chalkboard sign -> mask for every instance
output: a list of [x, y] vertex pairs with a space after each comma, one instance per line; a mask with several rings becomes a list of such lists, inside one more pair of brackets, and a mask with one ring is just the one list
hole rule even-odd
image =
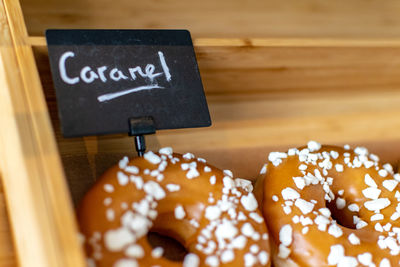
[[46, 35], [53, 80], [56, 91], [59, 113], [63, 135], [68, 137], [129, 132], [129, 118], [152, 117], [156, 129], [172, 129], [210, 126], [211, 122], [191, 38], [189, 32], [185, 30], [47, 30]]

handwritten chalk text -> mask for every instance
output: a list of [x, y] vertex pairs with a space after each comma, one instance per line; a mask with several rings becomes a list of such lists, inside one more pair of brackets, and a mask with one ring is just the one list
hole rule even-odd
[[164, 75], [166, 80], [166, 81], [170, 82], [172, 77], [171, 76], [169, 68], [167, 64], [163, 53], [159, 51], [158, 56], [162, 70], [162, 72], [156, 72], [156, 67], [152, 64], [147, 64], [144, 70], [139, 66], [131, 67], [124, 71], [117, 68], [111, 68], [107, 66], [102, 66], [95, 68], [89, 66], [85, 66], [79, 71], [80, 75], [75, 77], [71, 76], [67, 70], [69, 60], [73, 60], [75, 53], [71, 51], [66, 51], [68, 52], [63, 53], [59, 60], [59, 71], [61, 79], [66, 83], [72, 85], [79, 83], [81, 81], [85, 83], [89, 84], [95, 81], [95, 80], [99, 80], [104, 83], [110, 80], [117, 82], [121, 80], [135, 80], [139, 77], [145, 78], [149, 79], [152, 84], [155, 78]]

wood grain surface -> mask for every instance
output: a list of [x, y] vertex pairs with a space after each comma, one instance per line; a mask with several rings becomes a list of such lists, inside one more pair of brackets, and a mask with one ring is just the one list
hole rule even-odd
[[201, 1], [191, 0], [182, 1], [178, 0], [161, 1], [157, 0], [140, 1], [136, 0], [120, 0], [116, 1], [100, 0], [93, 1], [87, 0], [21, 0], [24, 13], [30, 35], [43, 35], [44, 30], [48, 28], [180, 28], [190, 29], [194, 37], [236, 37], [240, 38], [249, 37], [300, 37], [371, 38], [400, 37], [400, 2], [395, 0], [387, 0], [383, 2], [379, 0], [354, 0], [350, 1], [344, 0], [327, 1], [323, 0], [267, 0], [263, 1], [255, 0], [240, 1], [224, 0], [205, 0]]
[[18, 1], [8, 0], [0, 0], [0, 7], [0, 115], [0, 123], [4, 126], [0, 128], [0, 167], [9, 216], [12, 226], [16, 255], [21, 266], [39, 266], [43, 267], [70, 266], [84, 266], [83, 254], [78, 240], [76, 223], [71, 201], [56, 144], [35, 62], [30, 44], [26, 42], [28, 36]]
[[[9, 218], [7, 210], [7, 205], [5, 199], [3, 184], [3, 178], [0, 174], [1, 181], [0, 182], [0, 266], [17, 266], [17, 259], [14, 246], [12, 240], [12, 233], [9, 221]], [[0, 1], [0, 32], [1, 36], [0, 43], [0, 49], [4, 54], [4, 49], [8, 50], [6, 47], [10, 45], [8, 21], [6, 15], [3, 3], [4, 2]], [[4, 81], [3, 67], [0, 63], [0, 77], [1, 85]], [[3, 57], [0, 57], [2, 64], [4, 55]]]
[[[125, 135], [118, 135], [65, 139], [60, 132], [54, 89], [52, 84], [46, 46], [42, 36], [46, 28], [183, 28], [191, 30], [213, 123], [211, 128], [162, 131], [146, 138], [150, 150], [170, 145], [178, 152], [192, 152], [221, 168], [232, 169], [237, 176], [254, 180], [269, 152], [305, 144], [310, 138], [328, 144], [364, 145], [383, 159], [396, 165], [400, 157], [400, 3], [394, 0], [347, 1], [303, 0], [234, 1], [222, 0], [187, 1], [79, 0], [21, 0], [27, 31], [17, 1], [0, 0], [0, 85], [7, 85], [0, 88], [0, 122], [11, 126], [1, 131], [0, 155], [11, 157], [7, 164], [0, 161], [1, 171], [5, 177], [6, 196], [14, 231], [15, 244], [22, 266], [31, 266], [32, 259], [44, 262], [43, 266], [82, 266], [81, 252], [76, 243], [74, 219], [64, 178], [65, 177], [74, 203], [77, 204], [99, 175], [125, 155], [135, 156], [133, 140]], [[0, 266], [15, 266], [17, 259], [11, 239], [2, 190], [0, 185]], [[52, 250], [44, 252], [42, 247], [29, 246], [24, 239], [28, 237], [47, 244]], [[18, 179], [11, 179], [12, 169], [18, 169]], [[31, 216], [33, 222], [26, 227], [26, 216]], [[17, 208], [24, 205], [28, 210], [27, 215]]]
[[11, 228], [8, 220], [7, 207], [5, 200], [3, 187], [0, 182], [0, 266], [5, 267], [11, 267], [17, 265], [17, 261], [12, 240], [11, 233]]
[[188, 28], [192, 33], [201, 72], [213, 121], [212, 128], [169, 131], [162, 131], [147, 138], [149, 147], [154, 149], [167, 145], [174, 146], [177, 151], [194, 151], [218, 165], [237, 170], [238, 175], [254, 179], [267, 153], [274, 149], [300, 145], [310, 139], [339, 144], [349, 143], [369, 145], [379, 153], [385, 151], [383, 157], [392, 162], [396, 162], [399, 155], [395, 150], [388, 152], [387, 147], [396, 147], [400, 142], [398, 117], [400, 96], [400, 19], [397, 15], [400, 7], [397, 1], [378, 2], [342, 1], [329, 2], [317, 0], [297, 1], [210, 1], [136, 1], [120, 0], [116, 3], [103, 0], [94, 1], [78, 1], [20, 0], [30, 35], [29, 42], [33, 45], [40, 74], [64, 166], [76, 202], [99, 174], [124, 154], [134, 155], [132, 140], [124, 135], [67, 139], [61, 137], [54, 93], [50, 75], [43, 31], [50, 28]]

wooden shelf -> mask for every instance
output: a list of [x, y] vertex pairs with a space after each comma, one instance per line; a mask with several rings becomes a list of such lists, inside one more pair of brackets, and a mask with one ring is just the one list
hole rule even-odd
[[149, 0], [145, 1], [119, 0], [111, 2], [107, 0], [86, 1], [76, 0], [63, 1], [37, 0], [20, 0], [25, 16], [29, 35], [43, 35], [45, 28], [121, 28], [136, 29], [163, 28], [188, 28], [196, 38], [255, 38], [275, 37], [280, 38], [330, 38], [335, 39], [358, 38], [364, 39], [385, 38], [400, 38], [400, 3], [395, 0], [386, 0], [384, 4], [379, 0], [371, 0], [367, 2], [362, 0], [347, 1], [343, 0], [330, 1], [320, 0], [288, 0], [283, 2], [279, 0], [271, 0], [263, 1], [255, 0], [239, 1], [221, 0], [217, 1], [211, 0], [198, 1], [194, 0], [171, 0], [167, 1]]
[[[388, 48], [391, 47], [393, 48], [400, 47], [400, 37], [397, 39], [394, 38], [390, 39], [384, 39], [380, 38], [374, 39], [353, 39], [311, 38], [196, 38], [192, 40], [195, 47], [281, 47], [315, 47], [319, 48], [324, 47], [335, 47], [333, 48], [345, 47], [349, 48], [354, 47], [359, 48], [370, 47], [377, 48], [384, 47]], [[47, 45], [45, 37], [41, 36], [28, 36], [26, 42], [32, 46], [43, 47]]]

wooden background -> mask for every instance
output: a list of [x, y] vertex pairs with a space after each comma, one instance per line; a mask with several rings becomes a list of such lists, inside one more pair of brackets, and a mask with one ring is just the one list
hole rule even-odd
[[11, 229], [8, 221], [6, 204], [4, 197], [3, 188], [0, 184], [0, 266], [6, 266], [4, 267], [12, 266], [16, 266], [17, 264], [16, 256], [13, 247], [12, 239], [11, 234]]
[[[57, 117], [54, 91], [49, 70], [47, 50], [42, 35], [46, 28], [185, 28], [190, 30], [196, 46], [196, 52], [213, 122], [211, 128], [162, 131], [146, 139], [151, 150], [163, 146], [172, 146], [178, 152], [190, 151], [221, 168], [233, 169], [238, 176], [255, 179], [269, 151], [301, 145], [311, 139], [325, 143], [363, 145], [368, 147], [385, 161], [397, 164], [400, 154], [400, 2], [392, 0], [346, 1], [306, 0], [230, 1], [226, 0], [182, 1], [153, 0], [145, 1], [121, 0], [110, 1], [104, 0], [21, 0], [22, 7], [45, 93], [57, 140], [58, 146], [74, 202], [78, 202], [80, 198], [102, 172], [124, 155], [134, 156], [133, 140], [123, 135], [66, 139], [61, 136]], [[13, 250], [0, 187], [0, 266], [14, 266], [16, 262]]]
[[400, 36], [400, 2], [395, 0], [337, 0], [333, 1], [317, 0], [267, 0], [263, 1], [255, 0], [205, 0], [201, 1], [191, 0], [182, 1], [178, 0], [149, 0], [145, 1], [123, 0], [110, 1], [106, 0], [21, 0], [29, 32], [33, 35], [42, 35], [44, 30], [49, 27], [118, 28], [189, 28], [195, 37], [254, 37], [297, 37], [374, 38], [391, 38]]
[[[275, 149], [286, 149], [290, 146], [300, 146], [311, 139], [326, 143], [341, 144], [345, 143], [366, 145], [385, 159], [395, 163], [400, 153], [396, 148], [389, 153], [385, 147], [397, 146], [400, 134], [400, 91], [397, 87], [400, 82], [400, 48], [382, 47], [274, 47], [245, 46], [235, 47], [201, 45], [196, 47], [196, 51], [214, 126], [209, 128], [161, 131], [147, 138], [150, 148], [156, 149], [162, 146], [171, 146], [180, 152], [192, 151], [219, 166], [232, 169], [240, 176], [251, 178], [256, 177], [268, 152]], [[36, 46], [34, 49], [49, 108], [54, 124], [61, 155], [65, 159], [88, 155], [100, 160], [101, 164], [91, 165], [97, 176], [124, 154], [133, 151], [133, 139], [122, 135], [114, 135], [99, 137], [64, 139], [59, 132], [55, 96], [50, 74], [46, 46]], [[82, 171], [83, 167], [65, 167], [67, 171]], [[75, 179], [77, 175], [70, 175], [71, 179]], [[104, 158], [108, 165], [100, 159]], [[110, 159], [113, 154], [116, 158]]]

